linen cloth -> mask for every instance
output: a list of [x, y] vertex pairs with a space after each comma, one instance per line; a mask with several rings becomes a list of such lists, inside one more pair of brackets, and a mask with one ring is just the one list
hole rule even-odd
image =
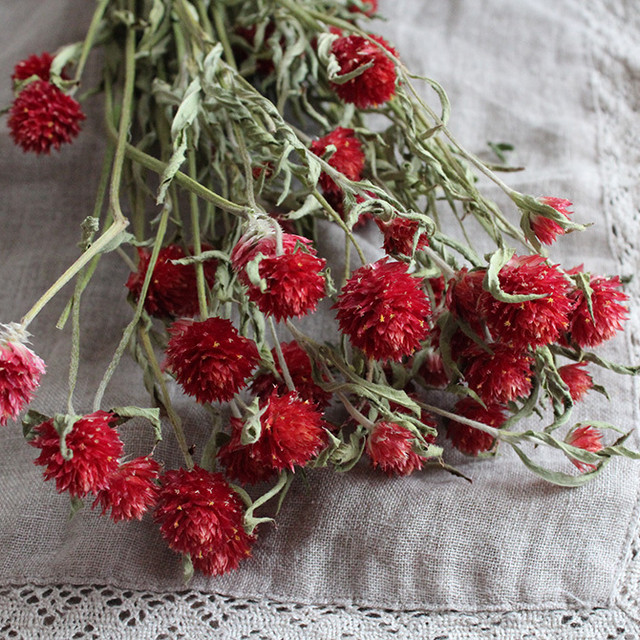
[[[345, 476], [319, 470], [294, 484], [274, 527], [262, 526], [253, 556], [232, 574], [218, 578], [197, 577], [185, 588], [178, 557], [166, 548], [151, 520], [117, 525], [86, 508], [69, 521], [67, 496], [59, 496], [32, 463], [35, 452], [24, 443], [18, 424], [0, 431], [0, 637], [85, 638], [388, 638], [640, 638], [640, 578], [638, 532], [640, 476], [638, 463], [615, 459], [596, 481], [578, 490], [550, 486], [531, 474], [505, 446], [494, 461], [469, 461], [449, 451], [449, 459], [474, 480], [472, 485], [438, 470], [389, 481], [361, 465]], [[550, 255], [567, 268], [584, 262], [587, 271], [634, 276], [638, 272], [639, 190], [640, 8], [634, 0], [580, 2], [576, 0], [440, 0], [380, 0], [380, 12], [390, 20], [371, 25], [395, 45], [409, 68], [437, 80], [446, 88], [454, 108], [450, 127], [465, 147], [490, 159], [487, 141], [513, 143], [510, 162], [527, 168], [505, 178], [517, 190], [572, 199], [577, 222], [594, 222], [593, 229], [561, 239]], [[90, 213], [100, 168], [103, 135], [98, 98], [84, 104], [88, 117], [78, 141], [50, 157], [29, 157], [13, 146], [5, 127], [0, 136], [0, 275], [0, 322], [16, 321], [76, 256], [80, 222]], [[17, 61], [82, 37], [94, 5], [81, 0], [21, 0], [0, 6], [2, 103], [11, 100], [9, 74]], [[82, 367], [75, 408], [88, 413], [94, 392], [128, 318], [124, 285], [128, 270], [115, 255], [105, 257], [83, 303]], [[53, 327], [67, 300], [63, 293], [31, 325], [33, 347], [49, 367], [33, 407], [51, 412], [65, 410], [69, 336]], [[613, 403], [592, 393], [575, 416], [611, 421], [628, 430], [638, 424], [638, 382], [592, 369], [597, 381], [607, 385]], [[137, 367], [125, 357], [106, 394], [104, 407], [148, 403]], [[626, 332], [602, 350], [604, 357], [627, 363], [640, 361], [637, 279], [628, 285], [634, 302]], [[209, 433], [205, 414], [176, 398], [191, 442], [202, 445]], [[153, 434], [138, 424], [124, 430], [128, 454], [147, 453]], [[177, 467], [168, 430], [157, 457]], [[371, 228], [363, 233], [372, 256], [381, 240]], [[640, 439], [634, 433], [628, 444], [637, 449]], [[501, 195], [487, 183], [489, 197]], [[423, 94], [435, 103], [425, 84]]]

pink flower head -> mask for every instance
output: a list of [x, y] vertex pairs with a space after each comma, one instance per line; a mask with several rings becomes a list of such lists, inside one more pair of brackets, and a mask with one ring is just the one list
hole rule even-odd
[[14, 82], [25, 80], [33, 76], [37, 76], [42, 80], [48, 81], [50, 78], [50, 71], [53, 58], [49, 52], [44, 52], [39, 56], [34, 54], [16, 64], [14, 71], [11, 77]]
[[387, 421], [378, 421], [367, 438], [366, 449], [374, 467], [378, 467], [388, 476], [398, 475], [402, 476], [411, 474], [415, 470], [421, 470], [426, 458], [413, 451], [414, 435], [406, 428], [398, 424]]
[[[293, 341], [288, 343], [281, 343], [281, 347], [286, 364], [299, 397], [303, 400], [307, 400], [321, 408], [327, 407], [332, 395], [325, 391], [313, 381], [311, 362], [308, 355], [297, 342]], [[282, 375], [282, 369], [275, 349], [271, 351], [280, 379], [276, 379], [275, 375], [270, 372], [262, 373], [256, 376], [252, 384], [252, 392], [262, 398], [268, 398], [275, 390], [280, 395], [285, 395], [288, 391]]]
[[354, 346], [361, 349], [368, 357], [380, 360], [400, 360], [420, 347], [420, 341], [425, 339], [429, 330], [427, 320], [430, 314], [430, 303], [418, 280], [409, 274], [406, 265], [384, 258], [374, 263], [365, 265], [354, 272], [343, 288], [336, 305], [340, 330], [349, 337]]
[[182, 319], [173, 323], [169, 329], [170, 338], [166, 352], [165, 367], [173, 373], [185, 392], [201, 403], [231, 400], [238, 391], [245, 386], [245, 382], [259, 362], [259, 354], [255, 343], [246, 337], [240, 335], [229, 320], [215, 317], [199, 322], [189, 319]]
[[[572, 446], [592, 452], [597, 452], [603, 449], [603, 445], [601, 440], [602, 436], [601, 432], [588, 424], [584, 426], [578, 426], [569, 433], [565, 441]], [[582, 472], [595, 469], [597, 465], [582, 462], [572, 457], [571, 462]]]
[[476, 345], [466, 352], [466, 365], [464, 371], [464, 376], [470, 388], [475, 391], [485, 404], [498, 403], [505, 403], [521, 397], [527, 397], [531, 391], [532, 385], [532, 367], [535, 360], [524, 350], [514, 350], [511, 346], [500, 343], [493, 343], [487, 346], [493, 351], [489, 353]]
[[481, 306], [494, 339], [513, 344], [514, 349], [543, 346], [556, 341], [568, 326], [570, 313], [573, 307], [573, 302], [569, 297], [569, 283], [557, 266], [547, 264], [543, 256], [537, 255], [515, 256], [501, 269], [499, 275], [500, 286], [505, 293], [516, 295], [540, 294], [544, 297], [519, 303], [508, 303], [497, 300], [490, 294], [485, 292], [481, 300]]
[[[247, 285], [249, 298], [256, 303], [263, 313], [274, 316], [278, 320], [302, 316], [316, 309], [318, 303], [325, 295], [325, 277], [321, 272], [327, 261], [318, 257], [309, 239], [300, 236], [284, 233], [282, 237], [282, 253], [278, 255], [275, 235], [264, 236], [256, 241], [254, 236], [244, 236], [238, 241], [231, 254], [232, 264], [242, 282]], [[246, 265], [260, 254], [264, 255], [259, 264], [259, 276], [267, 283], [264, 292], [259, 286], [251, 283], [245, 269]]]
[[28, 85], [19, 93], [9, 111], [8, 125], [13, 139], [25, 151], [48, 154], [53, 146], [58, 151], [63, 143], [70, 143], [80, 130], [80, 122], [85, 119], [78, 102], [45, 80], [36, 80]]
[[25, 346], [28, 336], [27, 332], [14, 322], [8, 325], [0, 325], [0, 425], [6, 426], [8, 421], [16, 418], [25, 404], [30, 402], [34, 392], [39, 385], [41, 375], [45, 373], [45, 363], [31, 350]]
[[591, 276], [589, 284], [592, 290], [591, 301], [593, 317], [590, 313], [587, 300], [583, 292], [577, 289], [570, 295], [575, 302], [575, 307], [569, 319], [570, 323], [569, 330], [572, 340], [582, 347], [594, 347], [612, 338], [616, 332], [622, 329], [622, 322], [628, 318], [628, 309], [625, 304], [628, 300], [628, 296], [618, 289], [622, 286], [618, 276], [609, 278], [602, 276]]
[[[376, 224], [384, 236], [383, 247], [387, 254], [396, 254], [408, 256], [412, 255], [413, 249], [414, 238], [419, 226], [417, 221], [399, 217], [395, 217], [389, 222], [384, 222], [380, 219], [376, 219]], [[419, 236], [416, 249], [421, 250], [429, 247], [429, 242], [426, 233], [422, 232]]]
[[[450, 420], [447, 426], [448, 436], [451, 440], [454, 447], [467, 455], [476, 456], [480, 453], [491, 450], [494, 446], [495, 440], [493, 436], [481, 430], [463, 423]], [[462, 417], [496, 428], [500, 428], [506, 420], [506, 416], [503, 407], [497, 404], [488, 404], [486, 408], [471, 398], [464, 398], [455, 405], [454, 413]]]
[[[558, 235], [564, 235], [565, 231], [562, 226], [553, 220], [537, 213], [532, 213], [530, 218], [531, 222], [531, 229], [540, 242], [549, 245], [553, 243]], [[573, 212], [568, 209], [573, 205], [569, 200], [552, 197], [539, 197], [538, 201], [553, 208], [568, 219]]]
[[[365, 65], [373, 63], [373, 65], [355, 77], [342, 84], [330, 83], [331, 88], [344, 102], [353, 104], [360, 109], [377, 106], [388, 101], [394, 96], [397, 75], [394, 62], [385, 55], [381, 48], [366, 38], [356, 35], [338, 37], [334, 42], [331, 50], [338, 62], [341, 76], [347, 74]], [[398, 57], [396, 50], [380, 36], [370, 35], [372, 39], [394, 56]]]
[[577, 362], [579, 363], [565, 365], [559, 368], [558, 372], [561, 378], [569, 389], [569, 392], [574, 402], [579, 401], [593, 386], [593, 380], [591, 376], [586, 370], [587, 362]]
[[42, 451], [33, 463], [46, 467], [43, 473], [45, 480], [55, 479], [57, 492], [68, 491], [71, 496], [82, 498], [91, 492], [95, 493], [109, 487], [109, 478], [117, 471], [123, 448], [118, 432], [114, 427], [117, 418], [115, 414], [103, 411], [96, 411], [77, 420], [65, 439], [67, 450], [72, 454], [70, 459], [65, 459], [61, 452], [60, 435], [54, 426], [53, 418], [35, 427], [36, 437], [29, 443]]
[[159, 476], [160, 466], [155, 460], [147, 456], [137, 458], [121, 464], [108, 479], [108, 486], [98, 492], [92, 508], [101, 505], [103, 515], [111, 509], [111, 518], [116, 522], [123, 520], [141, 519], [144, 513], [155, 504], [158, 493], [157, 481]]
[[250, 555], [250, 550], [255, 538], [244, 531], [244, 518], [245, 508], [237, 493], [232, 490], [220, 473], [212, 473], [196, 466], [190, 471], [183, 469], [167, 471], [161, 478], [161, 485], [153, 518], [160, 526], [161, 533], [171, 549], [191, 556], [195, 568], [209, 575], [219, 575], [237, 568], [240, 561]]
[[324, 425], [321, 412], [309, 401], [301, 400], [294, 391], [281, 396], [274, 393], [261, 407], [265, 409], [260, 418], [261, 433], [257, 441], [244, 446], [240, 441], [244, 423], [238, 418], [231, 418], [232, 435], [230, 441], [219, 450], [218, 458], [225, 467], [228, 475], [244, 483], [250, 484], [266, 480], [286, 469], [293, 470], [295, 466], [303, 466], [315, 457], [326, 444]]
[[[322, 157], [328, 146], [334, 146], [335, 150], [327, 160], [328, 164], [350, 180], [355, 181], [361, 180], [365, 157], [360, 140], [354, 134], [354, 129], [339, 127], [327, 135], [312, 142], [309, 149], [316, 155]], [[324, 191], [333, 195], [342, 195], [342, 190], [336, 184], [330, 176], [323, 172], [320, 176], [319, 182]]]
[[[185, 265], [173, 264], [171, 260], [177, 260], [186, 257], [184, 250], [179, 245], [170, 245], [161, 249], [158, 256], [144, 303], [145, 310], [152, 316], [160, 317], [195, 316], [199, 311], [195, 265]], [[136, 302], [139, 298], [147, 272], [151, 256], [151, 252], [143, 248], [138, 248], [139, 263], [137, 271], [130, 274], [126, 284]], [[217, 262], [213, 260], [204, 263], [203, 268], [205, 280], [209, 287], [213, 286], [216, 274]]]

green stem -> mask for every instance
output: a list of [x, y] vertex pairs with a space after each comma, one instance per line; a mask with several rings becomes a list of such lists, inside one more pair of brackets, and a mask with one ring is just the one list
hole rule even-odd
[[111, 0], [100, 0], [100, 1], [94, 13], [86, 35], [83, 44], [74, 79], [75, 87], [79, 86], [84, 69], [90, 53], [93, 47], [99, 26], [106, 9]]
[[295, 386], [293, 382], [278, 338], [274, 320], [272, 316], [268, 316], [268, 322], [273, 338], [276, 352], [282, 371], [283, 377], [289, 391], [295, 391]]
[[232, 67], [234, 71], [237, 71], [237, 66], [229, 40], [227, 36], [227, 31], [222, 13], [222, 3], [218, 2], [213, 2], [212, 7], [212, 11], [216, 30], [219, 40], [222, 44], [227, 64]]

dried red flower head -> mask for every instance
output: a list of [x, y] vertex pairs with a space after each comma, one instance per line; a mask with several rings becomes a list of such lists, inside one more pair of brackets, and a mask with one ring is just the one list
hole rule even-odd
[[447, 386], [449, 382], [449, 377], [446, 372], [441, 354], [437, 351], [430, 351], [426, 356], [424, 361], [419, 370], [419, 375], [423, 378], [425, 385], [437, 388], [443, 388]]
[[[195, 316], [199, 311], [196, 277], [196, 271], [194, 265], [178, 265], [171, 262], [186, 257], [184, 250], [179, 245], [170, 245], [160, 250], [145, 299], [144, 308], [150, 315], [158, 317]], [[131, 291], [134, 301], [138, 301], [147, 272], [152, 252], [144, 248], [137, 248], [139, 259], [137, 271], [131, 273], [126, 283], [126, 287]], [[214, 285], [217, 266], [217, 261], [211, 259], [203, 264], [205, 280], [209, 287]]]
[[466, 268], [462, 268], [449, 280], [445, 299], [445, 303], [450, 312], [469, 323], [478, 326], [478, 320], [480, 316], [479, 307], [480, 300], [484, 292], [483, 286], [486, 270], [482, 269], [469, 272]]
[[25, 346], [28, 336], [27, 332], [16, 323], [5, 325], [0, 325], [0, 425], [6, 426], [8, 421], [16, 418], [25, 404], [30, 402], [35, 391], [39, 385], [41, 376], [45, 373], [45, 363], [32, 350]]
[[[372, 66], [355, 77], [342, 84], [330, 83], [331, 88], [344, 102], [353, 104], [360, 109], [378, 106], [390, 100], [394, 95], [397, 75], [394, 62], [385, 55], [381, 48], [366, 38], [357, 35], [341, 36], [333, 42], [331, 50], [338, 62], [341, 75], [345, 75], [372, 62]], [[381, 37], [376, 35], [368, 36], [394, 56], [398, 57], [397, 51]]]
[[440, 275], [440, 276], [427, 279], [434, 297], [435, 307], [440, 307], [440, 306], [444, 299], [445, 293], [445, 285], [444, 276]]
[[[396, 254], [410, 256], [413, 254], [413, 247], [415, 235], [418, 231], [418, 221], [397, 217], [388, 222], [376, 218], [376, 223], [384, 237], [383, 248], [387, 254]], [[426, 233], [421, 232], [416, 246], [416, 250], [423, 250], [429, 246], [429, 242]]]
[[22, 147], [24, 151], [33, 151], [37, 153], [49, 153], [52, 147], [58, 150], [63, 143], [70, 143], [80, 130], [79, 124], [85, 117], [78, 102], [45, 80], [38, 80], [29, 84], [19, 93], [10, 109], [8, 123], [11, 135], [15, 143]]
[[[488, 451], [493, 448], [495, 440], [493, 436], [481, 430], [463, 423], [450, 420], [447, 425], [448, 436], [451, 440], [454, 447], [467, 455], [477, 456], [479, 453]], [[456, 404], [453, 412], [462, 417], [496, 428], [500, 428], [506, 420], [506, 415], [503, 407], [497, 404], [489, 404], [486, 408], [471, 398], [464, 398]]]
[[241, 560], [249, 556], [255, 537], [244, 532], [244, 521], [245, 505], [224, 479], [221, 473], [212, 473], [196, 466], [190, 471], [183, 469], [167, 471], [161, 478], [161, 487], [153, 517], [160, 526], [161, 533], [171, 549], [191, 556], [195, 568], [209, 575], [219, 575], [235, 569]]
[[563, 381], [567, 386], [572, 399], [575, 402], [579, 401], [593, 386], [593, 380], [590, 374], [586, 370], [587, 362], [577, 362], [579, 363], [564, 365], [558, 369], [558, 373]]
[[16, 64], [14, 71], [11, 77], [14, 82], [25, 80], [33, 76], [37, 76], [41, 79], [47, 81], [50, 79], [50, 71], [53, 58], [48, 52], [44, 52], [39, 56], [34, 54]]
[[[360, 140], [355, 136], [353, 129], [339, 127], [325, 136], [313, 141], [310, 146], [310, 150], [319, 157], [323, 156], [329, 146], [334, 146], [335, 150], [327, 160], [328, 164], [350, 180], [355, 181], [361, 180], [365, 157]], [[319, 179], [320, 185], [325, 192], [342, 196], [342, 191], [330, 176], [322, 172]]]
[[168, 344], [164, 366], [175, 375], [177, 380], [187, 394], [194, 397], [201, 403], [210, 403], [216, 401], [230, 401], [239, 390], [245, 386], [245, 382], [259, 362], [259, 354], [255, 343], [246, 337], [240, 335], [229, 320], [215, 317], [199, 322], [189, 319], [182, 319], [175, 322], [169, 328], [170, 339]]
[[324, 424], [321, 413], [313, 404], [306, 400], [301, 400], [294, 391], [281, 396], [274, 393], [268, 400], [261, 403], [261, 408], [265, 410], [260, 417], [261, 434], [257, 441], [244, 446], [241, 442], [243, 422], [235, 417], [231, 419], [231, 440], [219, 450], [218, 457], [221, 463], [225, 466], [228, 476], [246, 484], [250, 484], [266, 480], [286, 469], [293, 470], [295, 466], [303, 466], [317, 456], [326, 443]]
[[[584, 426], [578, 426], [569, 433], [565, 441], [572, 446], [592, 452], [597, 452], [603, 449], [603, 445], [601, 440], [602, 436], [601, 432], [588, 424]], [[596, 465], [582, 462], [571, 457], [571, 462], [582, 472], [596, 469]]]
[[516, 295], [542, 294], [544, 297], [519, 303], [506, 303], [495, 299], [489, 292], [482, 296], [481, 305], [488, 326], [494, 338], [503, 342], [511, 342], [515, 349], [528, 347], [535, 348], [556, 341], [568, 326], [570, 313], [573, 307], [573, 302], [568, 296], [569, 284], [563, 273], [554, 265], [548, 265], [540, 254], [527, 256], [514, 256], [501, 270], [499, 274], [500, 286], [505, 293]]
[[532, 386], [532, 367], [535, 360], [524, 350], [515, 350], [509, 345], [498, 343], [488, 344], [493, 353], [489, 353], [475, 344], [465, 355], [464, 377], [471, 389], [475, 391], [485, 404], [498, 403], [505, 403], [530, 394]]
[[622, 329], [622, 322], [628, 318], [628, 309], [625, 304], [628, 300], [628, 296], [619, 289], [622, 285], [618, 276], [609, 278], [602, 276], [591, 276], [589, 284], [592, 290], [591, 299], [593, 317], [590, 313], [587, 300], [583, 292], [577, 289], [570, 295], [575, 302], [575, 307], [569, 319], [570, 323], [569, 330], [572, 340], [581, 347], [594, 347], [612, 338], [616, 332]]
[[427, 458], [413, 451], [414, 435], [408, 429], [396, 423], [388, 421], [378, 421], [368, 436], [366, 443], [366, 450], [371, 459], [374, 469], [378, 467], [388, 476], [398, 475], [403, 476], [411, 474], [415, 470], [420, 470]]
[[57, 492], [68, 491], [71, 496], [82, 498], [91, 492], [95, 493], [109, 487], [109, 477], [117, 471], [123, 448], [118, 432], [114, 427], [118, 417], [115, 414], [103, 411], [96, 411], [77, 420], [65, 439], [66, 447], [73, 455], [68, 460], [63, 457], [60, 446], [60, 436], [54, 425], [54, 418], [50, 419], [34, 428], [36, 436], [29, 444], [42, 450], [34, 464], [46, 467], [43, 473], [45, 480], [55, 479]]
[[[553, 243], [558, 235], [564, 235], [565, 231], [562, 226], [553, 220], [536, 213], [532, 213], [530, 218], [531, 228], [533, 232], [540, 242], [549, 245]], [[569, 200], [552, 197], [539, 197], [538, 201], [553, 208], [568, 219], [573, 212], [568, 209], [573, 205]]]
[[[331, 394], [325, 391], [313, 381], [311, 362], [308, 355], [297, 342], [293, 341], [288, 343], [281, 343], [281, 349], [289, 372], [299, 397], [303, 400], [307, 400], [321, 408], [326, 407], [330, 402]], [[280, 377], [279, 379], [270, 371], [256, 375], [251, 387], [252, 392], [261, 398], [267, 398], [275, 391], [280, 395], [285, 395], [288, 390], [282, 374], [282, 370], [275, 348], [271, 352], [274, 360], [276, 369]]]
[[338, 309], [337, 317], [341, 331], [349, 337], [353, 345], [363, 351], [368, 357], [380, 360], [399, 360], [413, 353], [428, 334], [429, 329], [427, 321], [430, 313], [430, 304], [419, 280], [409, 274], [406, 265], [384, 258], [374, 263], [365, 265], [356, 270], [344, 286], [337, 302], [333, 307]]
[[103, 515], [110, 510], [110, 517], [116, 522], [123, 520], [141, 519], [144, 514], [155, 505], [159, 489], [157, 483], [161, 466], [153, 459], [148, 457], [139, 457], [121, 464], [108, 479], [108, 486], [98, 492], [92, 507], [101, 506]]
[[364, 5], [364, 10], [363, 10], [352, 2], [349, 6], [349, 11], [353, 13], [362, 13], [366, 16], [371, 17], [377, 13], [378, 9], [378, 0], [362, 0], [362, 5]]
[[[276, 238], [272, 235], [264, 236], [257, 241], [251, 236], [244, 236], [238, 241], [231, 254], [232, 265], [238, 274], [239, 279], [248, 287], [248, 295], [263, 313], [274, 316], [278, 320], [302, 316], [316, 309], [318, 303], [325, 295], [325, 277], [321, 272], [327, 261], [318, 257], [310, 239], [300, 236], [282, 233], [283, 254], [277, 255]], [[259, 254], [264, 256], [260, 261], [258, 271], [260, 278], [266, 282], [266, 289], [262, 292], [259, 286], [251, 283], [246, 271], [246, 265]]]

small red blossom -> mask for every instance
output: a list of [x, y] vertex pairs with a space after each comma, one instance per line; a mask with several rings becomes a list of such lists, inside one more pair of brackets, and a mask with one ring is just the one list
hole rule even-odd
[[446, 307], [456, 316], [477, 327], [480, 315], [479, 302], [484, 292], [483, 287], [483, 283], [486, 273], [484, 269], [469, 271], [465, 268], [461, 268], [448, 282], [445, 300]]
[[45, 80], [38, 80], [29, 84], [19, 93], [9, 111], [8, 125], [13, 139], [25, 151], [48, 154], [53, 146], [58, 151], [63, 143], [70, 143], [80, 130], [79, 124], [85, 117], [78, 102]]
[[364, 6], [364, 10], [360, 9], [358, 6], [353, 3], [349, 5], [349, 11], [353, 13], [362, 13], [367, 16], [371, 17], [377, 13], [378, 9], [378, 0], [362, 0], [362, 5]]
[[[196, 276], [196, 271], [194, 265], [185, 265], [173, 264], [172, 260], [178, 260], [186, 257], [184, 250], [179, 245], [170, 245], [160, 250], [148, 289], [144, 304], [144, 308], [150, 315], [162, 318], [167, 317], [187, 316], [191, 317], [197, 314], [199, 309]], [[151, 252], [144, 248], [137, 248], [139, 259], [137, 271], [130, 274], [125, 286], [131, 291], [134, 301], [138, 301], [147, 272], [151, 256]], [[204, 278], [209, 287], [214, 285], [217, 266], [217, 261], [211, 259], [203, 264]]]
[[[313, 381], [311, 362], [308, 355], [297, 342], [293, 341], [288, 343], [281, 343], [281, 349], [289, 372], [299, 397], [303, 400], [308, 400], [320, 408], [326, 407], [330, 402], [331, 394], [325, 391]], [[271, 352], [274, 360], [276, 369], [279, 375], [279, 379], [270, 371], [256, 375], [251, 388], [253, 393], [262, 398], [267, 398], [275, 391], [280, 395], [286, 394], [288, 390], [282, 374], [282, 369], [275, 348]]]
[[519, 303], [508, 303], [497, 300], [488, 291], [481, 297], [481, 307], [492, 335], [497, 340], [512, 343], [515, 349], [528, 347], [535, 348], [556, 341], [567, 328], [569, 323], [569, 315], [575, 303], [569, 298], [569, 284], [563, 273], [554, 265], [548, 265], [540, 254], [528, 256], [514, 256], [501, 270], [499, 274], [500, 286], [505, 293], [516, 295], [540, 294], [544, 297]]
[[[480, 453], [491, 450], [494, 446], [495, 440], [493, 436], [481, 430], [463, 423], [450, 420], [447, 425], [448, 436], [451, 440], [454, 447], [467, 455], [476, 456]], [[506, 420], [506, 415], [503, 407], [497, 404], [489, 404], [486, 408], [471, 398], [464, 398], [455, 405], [454, 413], [462, 417], [496, 428], [500, 428]]]
[[[344, 102], [353, 104], [360, 109], [378, 106], [388, 101], [394, 96], [397, 75], [394, 62], [385, 55], [381, 48], [366, 38], [356, 35], [338, 37], [334, 42], [331, 50], [338, 62], [341, 76], [347, 74], [373, 62], [373, 65], [355, 77], [342, 84], [331, 82], [330, 86]], [[398, 57], [396, 50], [380, 36], [370, 35], [370, 38], [380, 45], [394, 56]]]
[[[263, 313], [274, 316], [278, 320], [302, 316], [316, 309], [318, 303], [325, 295], [325, 277], [321, 272], [327, 261], [318, 257], [310, 239], [295, 235], [282, 233], [282, 253], [278, 255], [276, 239], [273, 235], [264, 236], [257, 241], [251, 236], [244, 236], [238, 241], [231, 254], [232, 264], [240, 279], [248, 288], [248, 295]], [[247, 264], [257, 256], [262, 253], [258, 271], [260, 278], [267, 283], [264, 291], [257, 285], [251, 283], [245, 269]]]
[[[414, 239], [419, 226], [417, 221], [398, 217], [388, 222], [376, 219], [376, 223], [384, 237], [383, 248], [387, 254], [395, 254], [411, 256], [413, 252]], [[420, 232], [415, 250], [423, 250], [429, 246], [429, 242], [426, 233]]]
[[579, 401], [593, 386], [593, 380], [591, 376], [586, 370], [587, 362], [579, 362], [579, 363], [564, 365], [558, 369], [558, 373], [563, 381], [567, 386], [572, 399], [575, 402]]
[[374, 468], [378, 467], [388, 476], [398, 475], [403, 476], [411, 474], [415, 470], [421, 470], [426, 458], [413, 450], [414, 436], [408, 429], [398, 424], [387, 421], [378, 421], [367, 438], [366, 445], [367, 452], [371, 459]]
[[440, 275], [440, 276], [427, 279], [434, 297], [435, 307], [440, 307], [444, 300], [445, 294], [445, 283], [444, 276]]
[[123, 520], [141, 519], [144, 514], [155, 505], [158, 493], [158, 486], [156, 482], [159, 476], [160, 466], [155, 460], [147, 456], [137, 458], [121, 464], [117, 469], [108, 479], [108, 486], [98, 492], [92, 507], [101, 506], [103, 515], [110, 510], [110, 517], [116, 522]]
[[295, 466], [303, 466], [315, 457], [326, 444], [324, 425], [321, 412], [309, 401], [301, 400], [294, 391], [281, 396], [274, 394], [260, 406], [265, 409], [260, 418], [261, 433], [257, 441], [244, 446], [241, 442], [243, 422], [235, 417], [231, 419], [232, 432], [230, 441], [219, 450], [218, 457], [230, 477], [249, 484], [267, 480], [281, 471], [288, 469], [293, 471]]
[[[365, 157], [360, 140], [355, 136], [353, 129], [338, 127], [327, 135], [312, 142], [309, 149], [317, 156], [322, 157], [330, 145], [336, 148], [327, 161], [329, 165], [341, 173], [350, 180], [355, 181], [361, 180]], [[330, 176], [323, 171], [320, 176], [319, 183], [325, 192], [338, 196], [342, 196], [342, 190], [336, 184]]]
[[521, 350], [515, 350], [508, 345], [497, 343], [492, 343], [488, 345], [493, 353], [489, 353], [475, 344], [466, 354], [464, 376], [470, 388], [475, 391], [485, 404], [498, 403], [505, 403], [521, 397], [527, 397], [531, 391], [534, 359], [526, 352]]
[[259, 354], [255, 343], [246, 337], [240, 335], [229, 320], [215, 317], [199, 322], [189, 319], [182, 319], [175, 322], [169, 328], [170, 338], [166, 352], [166, 360], [164, 366], [173, 373], [185, 392], [201, 403], [231, 400], [238, 391], [245, 386], [245, 382], [259, 362]]
[[33, 76], [37, 76], [42, 80], [48, 81], [50, 78], [50, 71], [53, 58], [49, 52], [44, 52], [39, 56], [34, 54], [16, 64], [14, 71], [11, 77], [14, 82], [25, 80]]
[[220, 575], [237, 568], [240, 561], [249, 556], [255, 537], [246, 533], [243, 525], [245, 507], [236, 492], [232, 490], [220, 473], [211, 473], [197, 466], [190, 471], [183, 469], [167, 471], [161, 478], [161, 486], [153, 518], [160, 526], [161, 533], [171, 549], [191, 556], [195, 568], [209, 575]]
[[39, 385], [41, 376], [45, 373], [45, 363], [32, 350], [25, 346], [29, 334], [18, 325], [13, 323], [8, 325], [0, 325], [0, 425], [6, 426], [8, 421], [16, 418], [24, 406], [30, 402], [36, 389]]
[[[532, 230], [540, 242], [549, 245], [553, 243], [558, 235], [564, 235], [565, 231], [562, 226], [555, 221], [542, 215], [536, 213], [532, 213], [530, 218]], [[573, 205], [569, 200], [552, 197], [539, 197], [538, 201], [553, 208], [568, 219], [573, 212], [568, 209]]]
[[[584, 426], [578, 426], [569, 433], [565, 441], [572, 446], [592, 452], [597, 452], [603, 449], [603, 445], [601, 440], [602, 436], [601, 432], [588, 424]], [[571, 462], [582, 472], [596, 469], [596, 465], [587, 463], [571, 458]]]
[[419, 374], [423, 379], [425, 385], [437, 388], [443, 388], [447, 386], [449, 382], [449, 377], [446, 372], [441, 354], [437, 351], [430, 351], [426, 356], [422, 365], [419, 370]]
[[420, 342], [427, 337], [429, 329], [427, 320], [430, 314], [430, 303], [418, 280], [409, 274], [406, 265], [384, 258], [374, 263], [365, 265], [356, 270], [344, 286], [337, 302], [333, 307], [338, 309], [337, 317], [341, 331], [348, 336], [354, 346], [361, 349], [368, 357], [380, 360], [399, 360], [411, 354], [420, 347]]
[[628, 300], [628, 296], [618, 289], [622, 286], [618, 276], [609, 278], [602, 276], [591, 276], [589, 285], [592, 289], [591, 300], [593, 315], [591, 315], [586, 297], [582, 291], [577, 289], [570, 295], [575, 302], [575, 308], [570, 316], [570, 325], [569, 330], [572, 340], [581, 347], [592, 347], [597, 346], [612, 338], [616, 332], [622, 329], [622, 323], [628, 318], [628, 309], [625, 304]]
[[123, 448], [118, 432], [113, 426], [117, 420], [116, 414], [103, 411], [96, 411], [77, 420], [65, 439], [66, 447], [72, 455], [68, 460], [63, 457], [60, 447], [60, 435], [54, 426], [53, 418], [35, 427], [36, 437], [29, 443], [42, 451], [33, 463], [46, 467], [43, 473], [45, 480], [55, 479], [57, 492], [68, 491], [71, 496], [82, 498], [91, 492], [95, 493], [109, 487], [109, 478], [117, 471]]

